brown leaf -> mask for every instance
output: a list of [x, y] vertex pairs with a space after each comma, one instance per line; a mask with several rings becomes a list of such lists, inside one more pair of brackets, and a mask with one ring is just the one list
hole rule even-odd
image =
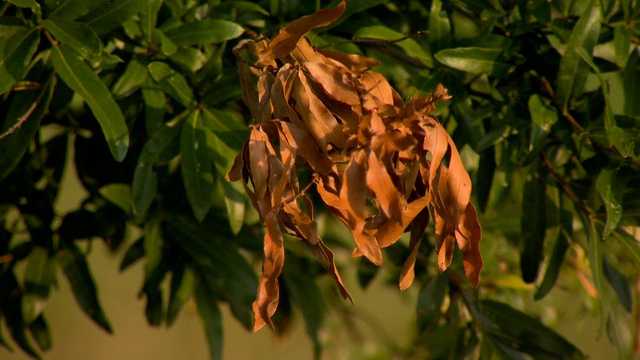
[[404, 206], [404, 199], [397, 189], [384, 165], [378, 158], [374, 152], [370, 152], [368, 159], [368, 170], [366, 174], [366, 186], [375, 194], [375, 198], [380, 206], [381, 209], [388, 218], [399, 223], [402, 223], [402, 209]]
[[264, 260], [257, 293], [257, 297], [252, 305], [254, 316], [254, 321], [253, 332], [258, 331], [266, 324], [273, 327], [271, 319], [277, 308], [279, 300], [279, 286], [278, 279], [283, 270], [285, 253], [284, 251], [283, 236], [276, 219], [275, 212], [271, 212], [264, 218], [266, 229], [264, 240]]
[[481, 237], [481, 228], [477, 216], [476, 211], [472, 204], [468, 204], [467, 208], [455, 233], [458, 247], [463, 252], [463, 263], [466, 276], [474, 286], [477, 286], [479, 281], [479, 274], [483, 266], [483, 262], [480, 254], [479, 245]]
[[399, 282], [399, 288], [403, 291], [409, 288], [413, 283], [415, 276], [414, 268], [418, 252], [422, 239], [424, 233], [428, 224], [429, 214], [427, 210], [423, 209], [419, 215], [414, 220], [411, 225], [410, 247], [410, 255], [405, 261]]
[[344, 12], [346, 8], [346, 1], [342, 0], [335, 8], [322, 9], [311, 15], [304, 16], [290, 23], [279, 32], [277, 36], [272, 39], [269, 45], [271, 51], [277, 58], [284, 59], [294, 49], [302, 36], [312, 29], [329, 25], [339, 18]]

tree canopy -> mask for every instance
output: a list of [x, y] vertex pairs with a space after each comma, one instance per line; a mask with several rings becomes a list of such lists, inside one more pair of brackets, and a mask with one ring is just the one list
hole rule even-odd
[[[269, 323], [277, 334], [285, 329], [295, 307], [302, 316], [317, 358], [325, 345], [319, 335], [326, 318], [349, 286], [367, 287], [375, 277], [383, 276], [390, 292], [419, 287], [411, 347], [389, 350], [401, 358], [585, 358], [587, 354], [544, 323], [525, 305], [543, 299], [554, 289], [572, 291], [576, 303], [594, 313], [621, 358], [629, 358], [640, 349], [636, 284], [640, 267], [640, 4], [639, 0], [546, 1], [388, 0], [313, 1], [152, 0], [10, 0], [0, 5], [0, 324], [0, 345], [38, 358], [53, 345], [46, 318], [46, 305], [60, 281], [67, 281], [81, 310], [108, 334], [115, 331], [101, 305], [99, 288], [86, 257], [93, 241], [102, 241], [121, 256], [120, 270], [143, 262], [145, 274], [140, 290], [149, 326], [172, 325], [187, 302], [194, 301], [214, 360], [221, 358], [223, 333], [220, 306], [224, 304], [248, 331]], [[62, 213], [56, 209], [64, 175], [74, 170], [87, 195], [76, 209]], [[343, 284], [339, 274], [342, 268], [355, 268], [359, 284]]]

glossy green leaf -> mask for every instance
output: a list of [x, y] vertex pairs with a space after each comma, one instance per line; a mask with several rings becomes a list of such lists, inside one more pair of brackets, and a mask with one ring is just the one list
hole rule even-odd
[[400, 47], [406, 55], [418, 61], [422, 64], [428, 67], [433, 67], [433, 58], [429, 50], [414, 39], [407, 36], [388, 27], [380, 25], [361, 27], [354, 35], [354, 39], [373, 40], [378, 40], [386, 42], [390, 45], [394, 45]]
[[182, 125], [180, 144], [182, 158], [181, 167], [182, 176], [188, 199], [195, 216], [198, 221], [202, 221], [210, 209], [213, 203], [213, 191], [214, 185], [212, 168], [208, 156], [206, 144], [206, 135], [202, 126], [201, 115], [200, 111], [193, 111]]
[[[17, 165], [31, 144], [33, 138], [40, 125], [41, 119], [48, 109], [55, 87], [56, 82], [53, 78], [41, 92], [22, 92], [14, 95], [11, 101], [2, 126], [1, 133], [6, 133], [5, 138], [0, 139], [0, 180], [6, 177]], [[8, 130], [15, 126], [19, 126], [13, 133], [7, 134]]]
[[588, 54], [591, 54], [599, 36], [602, 17], [601, 9], [598, 1], [592, 0], [589, 6], [585, 12], [580, 18], [576, 24], [567, 43], [565, 53], [560, 62], [557, 79], [557, 95], [565, 108], [568, 106], [569, 99], [573, 96], [579, 96], [583, 89], [588, 71], [588, 67], [577, 53], [577, 48], [584, 48]]
[[98, 191], [103, 197], [124, 211], [127, 212], [131, 211], [131, 189], [128, 184], [115, 183], [107, 185], [100, 188]]
[[626, 29], [622, 26], [614, 27], [614, 36], [615, 58], [615, 62], [619, 67], [624, 68], [625, 66], [631, 50], [631, 42], [630, 37], [631, 33]]
[[530, 97], [528, 103], [529, 112], [532, 120], [529, 149], [530, 151], [539, 150], [542, 145], [544, 140], [551, 130], [551, 127], [558, 121], [558, 116], [555, 108], [545, 101], [537, 94]]
[[107, 88], [100, 78], [82, 61], [77, 53], [66, 45], [52, 48], [52, 59], [55, 70], [65, 83], [86, 101], [100, 125], [113, 157], [118, 161], [124, 160], [129, 146], [129, 132], [123, 115], [118, 105], [113, 99]]
[[546, 206], [545, 181], [544, 177], [539, 174], [534, 173], [529, 175], [525, 184], [522, 199], [522, 210], [521, 227], [522, 249], [520, 259], [520, 264], [523, 280], [528, 283], [534, 282], [538, 275], [540, 265], [542, 261], [546, 224]]
[[206, 129], [211, 131], [227, 148], [237, 153], [241, 149], [244, 142], [249, 133], [248, 128], [241, 117], [229, 111], [226, 111], [214, 109], [206, 109], [203, 113], [203, 124]]
[[189, 268], [183, 266], [176, 271], [174, 271], [171, 279], [169, 305], [168, 303], [166, 318], [167, 326], [171, 326], [175, 321], [180, 311], [186, 302], [192, 297], [196, 283], [196, 278], [194, 272]]
[[125, 70], [112, 87], [112, 92], [115, 97], [125, 97], [130, 95], [142, 86], [148, 78], [148, 73], [146, 68], [141, 63], [134, 59], [129, 62]]
[[136, 0], [120, 0], [118, 1], [108, 1], [93, 10], [85, 16], [83, 18], [87, 20], [87, 25], [89, 25], [93, 31], [99, 35], [105, 34], [118, 27], [123, 23], [128, 20], [139, 12], [146, 1]]
[[67, 45], [73, 49], [84, 58], [89, 58], [94, 57], [100, 54], [102, 50], [102, 45], [100, 40], [90, 27], [82, 23], [68, 20], [52, 18], [43, 21], [42, 24], [55, 38], [63, 44]]
[[236, 38], [243, 34], [244, 30], [242, 26], [230, 21], [214, 19], [209, 19], [187, 23], [174, 29], [167, 31], [166, 34], [173, 42], [180, 46], [203, 45], [222, 42]]
[[196, 306], [205, 332], [211, 360], [221, 360], [222, 358], [223, 337], [222, 320], [222, 316], [217, 304], [215, 294], [208, 288], [204, 282], [199, 281], [195, 288], [195, 296]]
[[622, 185], [617, 177], [615, 170], [609, 169], [605, 169], [601, 171], [596, 180], [596, 188], [605, 206], [607, 216], [603, 234], [603, 238], [606, 240], [612, 232], [616, 229], [622, 218], [623, 211], [621, 197]]
[[63, 250], [58, 253], [58, 261], [68, 281], [76, 301], [80, 307], [96, 324], [109, 333], [113, 332], [111, 325], [104, 312], [99, 302], [98, 297], [97, 289], [84, 255], [79, 250], [74, 244], [68, 246]]
[[485, 73], [490, 74], [504, 71], [507, 65], [498, 61], [502, 50], [492, 48], [470, 47], [462, 47], [442, 50], [435, 54], [435, 58], [441, 63], [458, 70], [475, 74], [480, 74]]
[[0, 95], [10, 90], [14, 84], [25, 76], [25, 72], [30, 62], [38, 47], [40, 39], [40, 33], [32, 29], [32, 30], [17, 31], [12, 37], [8, 38], [0, 55]]
[[194, 101], [194, 97], [192, 89], [187, 82], [183, 75], [177, 72], [164, 62], [153, 62], [148, 65], [149, 72], [154, 80], [155, 80], [162, 90], [188, 108]]
[[22, 8], [29, 8], [33, 10], [34, 12], [39, 14], [41, 11], [40, 5], [38, 4], [36, 0], [8, 0], [8, 2]]

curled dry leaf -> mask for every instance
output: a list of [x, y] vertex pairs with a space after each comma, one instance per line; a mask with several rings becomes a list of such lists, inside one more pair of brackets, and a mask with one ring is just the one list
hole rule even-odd
[[[234, 50], [238, 59], [243, 98], [257, 123], [252, 125], [249, 139], [235, 161], [229, 175], [230, 180], [242, 180], [265, 225], [263, 268], [256, 299], [253, 305], [255, 331], [270, 323], [279, 301], [278, 279], [284, 266], [284, 234], [291, 234], [303, 240], [330, 272], [344, 297], [350, 299], [334, 261], [333, 254], [317, 234], [312, 201], [306, 191], [314, 185], [324, 205], [350, 229], [355, 243], [354, 256], [364, 256], [376, 265], [383, 263], [382, 249], [396, 243], [404, 232], [411, 231], [410, 255], [406, 261], [399, 283], [401, 289], [407, 289], [414, 280], [414, 267], [422, 238], [431, 217], [434, 221], [439, 267], [444, 270], [451, 264], [455, 245], [462, 251], [465, 275], [476, 285], [482, 265], [479, 249], [481, 231], [476, 212], [470, 202], [471, 182], [454, 143], [440, 123], [431, 115], [437, 102], [451, 99], [445, 88], [439, 84], [433, 94], [404, 103], [383, 75], [370, 70], [377, 62], [365, 56], [315, 50], [304, 36], [309, 30], [330, 24], [344, 13], [346, 5], [343, 0], [339, 5], [296, 20], [281, 30], [274, 39], [244, 40]], [[313, 173], [313, 183], [300, 189], [296, 171], [302, 166]]]

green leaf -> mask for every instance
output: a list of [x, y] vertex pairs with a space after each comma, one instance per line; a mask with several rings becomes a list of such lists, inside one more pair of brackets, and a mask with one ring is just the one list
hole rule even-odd
[[[203, 124], [207, 130], [211, 131], [227, 148], [237, 153], [242, 147], [246, 138], [247, 138], [249, 131], [241, 116], [238, 116], [229, 111], [226, 111], [214, 109], [206, 109], [203, 113]], [[232, 161], [227, 165], [231, 165], [235, 154], [232, 154], [230, 160]]]
[[584, 48], [588, 54], [591, 54], [599, 36], [602, 17], [601, 9], [599, 5], [598, 1], [592, 0], [589, 6], [576, 24], [572, 32], [566, 45], [565, 53], [561, 59], [557, 78], [557, 94], [564, 108], [566, 108], [571, 97], [580, 95], [584, 86], [588, 72], [588, 67], [577, 53], [577, 49]]
[[197, 220], [202, 221], [213, 204], [213, 191], [214, 187], [212, 170], [210, 161], [208, 157], [205, 131], [202, 127], [201, 115], [201, 111], [193, 111], [182, 125], [180, 144], [182, 159], [182, 176], [188, 199]]
[[522, 201], [522, 215], [521, 222], [522, 250], [520, 258], [520, 263], [523, 280], [527, 283], [531, 283], [535, 281], [538, 275], [539, 269], [543, 256], [543, 249], [546, 225], [546, 205], [545, 178], [534, 168], [535, 173], [529, 175], [524, 186]]
[[131, 189], [129, 185], [120, 183], [113, 183], [101, 187], [98, 191], [103, 197], [124, 211], [128, 213], [131, 211]]
[[195, 276], [193, 271], [189, 268], [182, 266], [178, 270], [173, 272], [170, 288], [170, 297], [166, 317], [167, 326], [171, 326], [175, 321], [180, 311], [186, 302], [192, 297], [195, 286]]
[[628, 313], [632, 311], [632, 297], [629, 282], [624, 275], [619, 272], [616, 268], [607, 261], [606, 256], [603, 259], [603, 269], [605, 277], [608, 281], [611, 286], [614, 290], [620, 302]]
[[177, 138], [178, 130], [176, 127], [169, 127], [163, 124], [153, 135], [149, 141], [144, 146], [137, 163], [132, 184], [132, 190], [133, 212], [138, 218], [144, 218], [157, 192], [157, 177], [152, 167], [159, 161], [161, 154], [167, 150]]
[[145, 281], [148, 281], [151, 276], [160, 264], [162, 257], [164, 243], [161, 228], [161, 223], [160, 218], [156, 217], [146, 222], [144, 229], [144, 240], [145, 266]]
[[36, 245], [32, 250], [27, 259], [27, 263], [24, 278], [24, 289], [25, 293], [22, 300], [22, 308], [23, 320], [27, 323], [33, 322], [42, 312], [47, 302], [51, 287], [55, 284], [55, 280], [56, 266], [55, 259], [49, 257], [47, 249]]
[[164, 124], [164, 116], [167, 106], [167, 101], [163, 92], [159, 90], [146, 88], [142, 90], [143, 99], [145, 106], [145, 122], [146, 134], [153, 135], [157, 129], [162, 128]]
[[516, 350], [546, 359], [583, 359], [586, 357], [576, 347], [561, 336], [535, 319], [517, 310], [506, 304], [490, 300], [485, 300], [480, 302], [479, 310], [485, 319], [485, 331], [506, 343]]
[[623, 230], [620, 230], [613, 233], [616, 237], [622, 244], [627, 251], [630, 256], [635, 260], [635, 268], [640, 270], [640, 242], [634, 238], [634, 237]]
[[205, 223], [199, 225], [186, 216], [176, 215], [168, 219], [167, 230], [171, 232], [167, 236], [178, 240], [177, 243], [192, 259], [202, 280], [207, 283], [210, 289], [229, 303], [232, 313], [247, 329], [251, 329], [253, 320], [251, 305], [255, 298], [257, 285], [257, 280], [254, 270], [240, 254], [235, 244], [227, 237], [231, 234], [225, 234], [224, 230], [215, 224], [209, 226]]
[[42, 24], [57, 40], [73, 49], [84, 58], [91, 58], [99, 55], [102, 51], [102, 45], [100, 40], [93, 30], [85, 24], [68, 20], [52, 18], [44, 20]]
[[631, 51], [631, 32], [623, 26], [618, 26], [614, 28], [614, 37], [615, 59], [616, 64], [621, 68], [624, 68], [628, 58]]
[[121, 0], [117, 1], [108, 1], [93, 10], [82, 18], [87, 19], [87, 25], [89, 25], [93, 31], [99, 35], [105, 34], [118, 27], [123, 23], [138, 13], [141, 9], [145, 1], [139, 0]]
[[152, 44], [154, 32], [156, 25], [158, 14], [164, 0], [148, 0], [144, 2], [144, 6], [143, 6], [141, 15], [142, 21], [142, 28], [143, 32], [147, 37], [147, 41]]
[[127, 64], [126, 69], [114, 84], [112, 90], [113, 95], [117, 97], [126, 97], [130, 95], [142, 86], [146, 81], [148, 77], [148, 70], [141, 63], [134, 59]]
[[300, 309], [305, 322], [306, 331], [312, 341], [314, 348], [314, 358], [320, 359], [322, 347], [319, 337], [319, 332], [323, 324], [327, 314], [327, 309], [321, 292], [315, 280], [309, 278], [302, 258], [298, 257], [291, 253], [287, 253], [287, 265], [284, 270], [284, 282], [290, 294], [293, 301]]
[[33, 12], [39, 14], [41, 13], [41, 9], [39, 4], [34, 0], [8, 0], [8, 2], [22, 8], [28, 8], [32, 9]]
[[428, 67], [433, 67], [433, 60], [432, 55], [428, 48], [424, 47], [417, 41], [411, 38], [407, 38], [407, 36], [388, 27], [380, 25], [374, 25], [359, 28], [354, 35], [354, 39], [375, 40], [380, 40], [399, 47], [403, 50], [406, 55], [418, 61]]
[[424, 331], [430, 325], [435, 325], [441, 316], [441, 307], [445, 297], [448, 287], [447, 275], [443, 273], [439, 273], [430, 279], [429, 282], [425, 282], [420, 291], [418, 297], [416, 311], [418, 330], [420, 332]]
[[492, 48], [470, 47], [461, 47], [442, 50], [435, 54], [435, 58], [441, 63], [458, 70], [475, 74], [480, 74], [485, 73], [489, 74], [502, 72], [506, 70], [507, 65], [497, 61], [503, 50]]
[[75, 51], [65, 45], [52, 48], [52, 59], [55, 70], [65, 83], [86, 101], [99, 123], [111, 151], [112, 156], [118, 161], [124, 160], [129, 146], [129, 132], [122, 112], [112, 97], [102, 80], [83, 62]]
[[631, 117], [640, 118], [640, 102], [634, 99], [640, 98], [640, 82], [636, 79], [640, 79], [640, 51], [637, 47], [632, 53], [628, 60], [623, 73], [624, 83], [624, 91], [617, 96], [622, 96], [624, 100], [624, 114]]
[[542, 99], [539, 95], [535, 94], [529, 97], [528, 105], [532, 123], [530, 138], [529, 149], [530, 152], [537, 152], [542, 146], [544, 140], [551, 130], [551, 127], [558, 121], [558, 116], [555, 108]]
[[569, 248], [569, 241], [566, 234], [572, 234], [571, 214], [564, 210], [560, 210], [561, 223], [562, 229], [558, 232], [550, 259], [549, 259], [543, 280], [537, 288], [534, 294], [534, 299], [539, 300], [545, 297], [551, 290], [554, 286], [559, 275], [566, 253]]
[[29, 330], [33, 339], [34, 339], [39, 348], [43, 351], [47, 351], [51, 349], [52, 345], [52, 341], [50, 331], [44, 315], [40, 314], [34, 321], [29, 324]]
[[175, 43], [180, 46], [203, 45], [214, 43], [219, 43], [239, 37], [244, 31], [243, 27], [231, 21], [214, 19], [208, 19], [206, 20], [196, 21], [187, 23], [166, 32], [166, 35]]
[[617, 178], [616, 171], [612, 169], [605, 169], [601, 171], [596, 180], [596, 188], [605, 206], [607, 216], [603, 234], [603, 239], [607, 239], [612, 232], [616, 229], [622, 218], [623, 212], [621, 195], [622, 189], [622, 184]]
[[210, 357], [213, 360], [221, 360], [222, 358], [223, 337], [222, 316], [216, 302], [215, 294], [207, 287], [205, 281], [198, 281], [195, 291], [195, 299], [198, 312], [205, 331], [207, 342], [209, 347]]
[[128, 248], [124, 255], [119, 267], [119, 271], [124, 271], [139, 260], [144, 257], [144, 238], [140, 237]]
[[4, 50], [0, 52], [0, 95], [10, 90], [17, 81], [22, 80], [29, 64], [38, 47], [40, 38], [40, 33], [34, 29], [29, 30], [18, 31], [11, 37], [6, 42]]
[[109, 333], [113, 333], [112, 328], [99, 302], [98, 298], [97, 289], [85, 258], [75, 244], [69, 244], [66, 248], [58, 253], [58, 261], [64, 272], [68, 280], [74, 296], [78, 304], [81, 308], [96, 324]]
[[155, 29], [153, 35], [153, 42], [160, 42], [160, 49], [163, 54], [167, 56], [170, 56], [176, 53], [178, 49], [177, 45], [168, 37], [167, 37], [163, 31], [159, 29]]
[[[96, 0], [92, 1], [80, 0], [67, 0], [56, 6], [54, 10], [48, 17], [53, 18], [69, 20], [74, 20], [80, 17], [86, 15], [90, 11], [96, 7], [103, 4], [108, 0]], [[46, 7], [51, 7], [48, 3]], [[57, 3], [61, 1], [56, 1]]]
[[194, 97], [192, 89], [187, 82], [183, 75], [177, 72], [164, 62], [153, 62], [148, 65], [149, 72], [154, 80], [155, 80], [162, 90], [186, 107], [191, 106], [194, 101]]
[[[14, 95], [10, 102], [3, 126], [0, 128], [6, 137], [0, 139], [0, 180], [6, 177], [17, 165], [31, 144], [33, 138], [40, 126], [41, 119], [48, 109], [56, 84], [55, 77], [42, 89], [41, 93], [31, 92], [21, 92]], [[7, 134], [8, 129], [15, 126], [19, 126], [13, 133]]]
[[431, 45], [435, 52], [436, 51], [448, 47], [451, 40], [451, 24], [448, 15], [445, 10], [442, 9], [442, 0], [432, 0], [431, 7], [429, 14], [429, 27], [428, 25], [429, 34], [428, 38]]
[[255, 12], [269, 17], [269, 12], [259, 5], [259, 4], [248, 1], [240, 1], [236, 0], [232, 2], [226, 2], [220, 5], [222, 6], [234, 8], [242, 13], [251, 12]]

